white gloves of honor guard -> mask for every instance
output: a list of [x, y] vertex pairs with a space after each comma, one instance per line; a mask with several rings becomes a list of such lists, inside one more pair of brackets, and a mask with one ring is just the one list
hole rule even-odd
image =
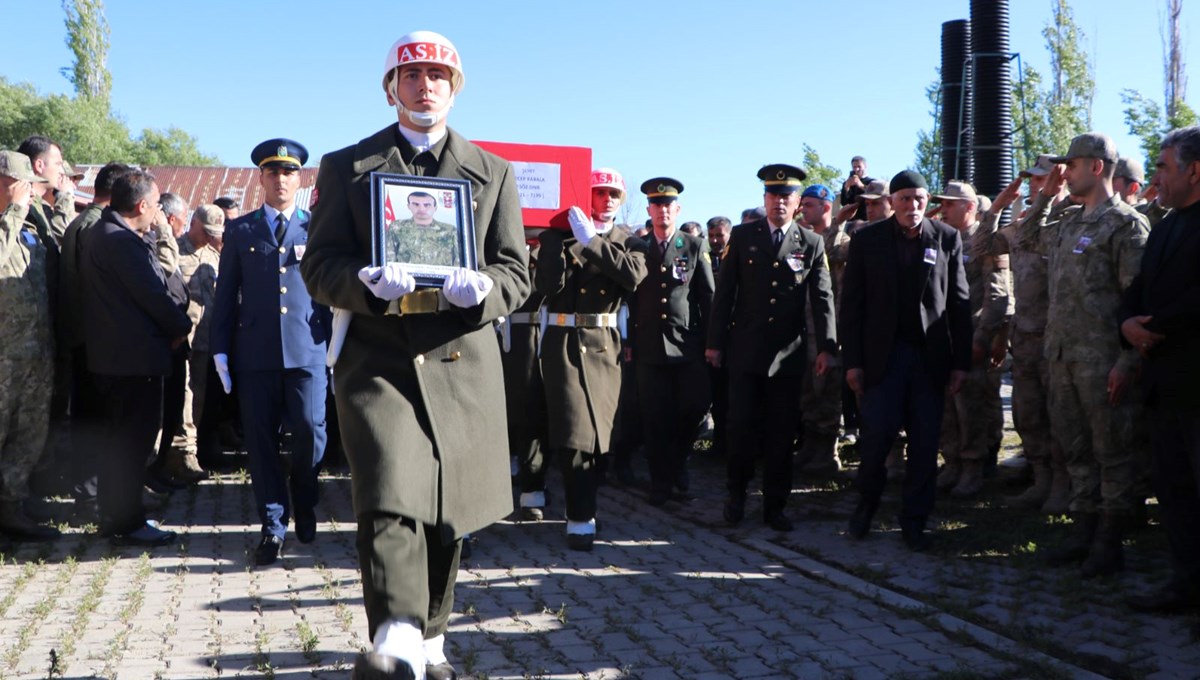
[[445, 280], [442, 291], [443, 295], [450, 304], [463, 308], [469, 308], [480, 304], [492, 289], [494, 284], [488, 276], [480, 272], [463, 268], [458, 268], [451, 272]]
[[226, 394], [230, 394], [232, 389], [232, 380], [228, 362], [228, 355], [224, 353], [218, 353], [213, 355], [213, 361], [224, 391]]
[[572, 206], [568, 212], [568, 219], [574, 236], [580, 244], [586, 247], [596, 235], [597, 231], [594, 223], [580, 207], [576, 206]]
[[358, 277], [369, 290], [377, 297], [389, 302], [397, 299], [406, 294], [413, 292], [416, 288], [416, 281], [399, 263], [389, 263], [382, 267], [364, 267], [358, 271]]

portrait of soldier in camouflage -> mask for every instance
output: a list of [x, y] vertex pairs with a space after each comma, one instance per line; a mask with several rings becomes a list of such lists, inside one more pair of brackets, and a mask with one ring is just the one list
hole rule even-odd
[[459, 235], [455, 225], [436, 220], [434, 216], [438, 208], [437, 201], [432, 194], [418, 190], [407, 194], [407, 205], [412, 217], [394, 220], [387, 226], [387, 262], [408, 263], [428, 265], [459, 266]]

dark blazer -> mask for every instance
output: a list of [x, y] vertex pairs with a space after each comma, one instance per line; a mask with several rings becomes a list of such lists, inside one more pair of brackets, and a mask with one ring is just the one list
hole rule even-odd
[[733, 229], [717, 280], [708, 335], [708, 347], [723, 351], [723, 364], [731, 370], [769, 376], [802, 376], [809, 364], [806, 346], [806, 305], [811, 303], [819, 352], [837, 353], [837, 333], [831, 279], [822, 237], [791, 223], [786, 229], [781, 246], [775, 249], [767, 220], [763, 218]]
[[137, 233], [113, 210], [105, 208], [97, 224], [90, 229], [86, 249], [80, 258], [88, 366], [92, 373], [117, 376], [167, 376], [171, 368], [171, 340], [188, 334], [192, 324], [168, 294], [165, 275], [158, 263], [153, 246]]
[[[1134, 316], [1150, 315], [1154, 318], [1146, 325], [1147, 329], [1165, 336], [1163, 340], [1150, 350], [1144, 364], [1145, 395], [1148, 402], [1200, 408], [1200, 276], [1200, 202], [1169, 214], [1151, 230], [1145, 246], [1140, 272], [1125, 291], [1118, 317], [1122, 321]], [[1122, 335], [1122, 346], [1129, 346]]]
[[300, 273], [299, 266], [308, 243], [309, 213], [297, 207], [289, 221], [281, 243], [276, 240], [273, 225], [268, 225], [265, 210], [261, 208], [236, 219], [226, 226], [216, 289], [210, 340], [212, 353], [229, 354], [231, 370], [277, 370], [324, 365], [331, 322], [329, 309], [312, 301]]
[[[851, 239], [846, 267], [843, 275], [840, 326], [844, 369], [863, 369], [866, 385], [878, 384], [884, 376], [898, 326], [898, 258], [896, 246], [899, 226], [894, 217], [859, 228]], [[920, 237], [923, 251], [936, 250], [936, 264], [922, 263], [926, 273], [920, 312], [925, 338], [925, 359], [934, 379], [945, 383], [951, 370], [970, 371], [971, 361], [972, 324], [968, 286], [962, 261], [962, 245], [959, 232], [945, 223], [922, 219]]]
[[660, 255], [658, 244], [653, 232], [645, 237], [647, 275], [638, 286], [631, 303], [633, 356], [635, 361], [657, 364], [703, 361], [708, 319], [714, 291], [714, 283], [707, 243], [704, 239], [677, 231], [669, 239], [665, 255]]

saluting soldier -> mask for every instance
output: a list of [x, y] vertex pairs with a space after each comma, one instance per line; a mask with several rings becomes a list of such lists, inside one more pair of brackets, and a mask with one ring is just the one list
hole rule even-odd
[[395, 220], [388, 226], [387, 236], [389, 261], [429, 265], [456, 266], [458, 249], [458, 231], [454, 225], [439, 221], [434, 218], [437, 207], [436, 198], [427, 192], [415, 191], [407, 196], [407, 205], [412, 214], [410, 218]]
[[621, 340], [618, 330], [618, 312], [622, 302], [646, 276], [645, 242], [614, 226], [615, 208], [590, 218], [579, 207], [569, 210], [571, 234], [551, 229], [543, 232], [534, 280], [538, 291], [545, 295], [541, 357], [548, 412], [548, 442], [563, 468], [567, 517], [567, 544], [570, 549], [590, 551], [594, 544], [598, 456], [608, 452], [621, 389]]
[[642, 420], [651, 479], [648, 503], [658, 506], [668, 502], [674, 490], [686, 496], [690, 487], [686, 464], [697, 430], [709, 404], [709, 381], [703, 355], [707, 320], [712, 300], [714, 285], [706, 240], [675, 228], [680, 208], [678, 197], [684, 185], [676, 179], [661, 177], [645, 181], [640, 188], [646, 196], [653, 229], [644, 239], [647, 249], [647, 276], [638, 286], [632, 305], [634, 324], [631, 346], [637, 374], [638, 399], [644, 410]]
[[[298, 269], [307, 248], [310, 214], [295, 204], [300, 169], [309, 154], [300, 143], [283, 138], [264, 141], [251, 152], [251, 159], [259, 169], [265, 196], [263, 207], [232, 221], [224, 230], [209, 347], [225, 393], [230, 393], [236, 383], [249, 456], [249, 465], [262, 534], [254, 554], [257, 566], [273, 564], [282, 553], [288, 522], [294, 517], [297, 540], [309, 544], [316, 536], [317, 478], [326, 445], [325, 400], [327, 381], [325, 363], [326, 345], [329, 334], [329, 310], [311, 299]], [[292, 461], [289, 473], [279, 455], [281, 429], [285, 423], [292, 436]]]
[[792, 487], [792, 449], [800, 405], [802, 379], [807, 367], [805, 311], [811, 303], [820, 352], [814, 364], [817, 375], [825, 375], [837, 349], [834, 303], [823, 238], [792, 223], [800, 201], [801, 182], [807, 176], [800, 168], [784, 164], [764, 166], [757, 175], [764, 183], [766, 216], [733, 230], [716, 286], [706, 352], [708, 363], [729, 366], [729, 455], [725, 520], [734, 524], [744, 518], [746, 491], [760, 453], [763, 460], [763, 520], [774, 529], [788, 532], [794, 525], [784, 512]]

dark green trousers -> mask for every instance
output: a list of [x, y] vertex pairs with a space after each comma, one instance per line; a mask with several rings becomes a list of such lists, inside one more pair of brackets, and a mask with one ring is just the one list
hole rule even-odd
[[380, 624], [389, 619], [410, 620], [421, 627], [426, 640], [445, 633], [454, 602], [454, 591], [460, 559], [461, 539], [444, 545], [439, 527], [421, 524], [412, 519], [392, 514], [375, 513], [358, 517], [357, 545], [370, 635], [372, 640]]

